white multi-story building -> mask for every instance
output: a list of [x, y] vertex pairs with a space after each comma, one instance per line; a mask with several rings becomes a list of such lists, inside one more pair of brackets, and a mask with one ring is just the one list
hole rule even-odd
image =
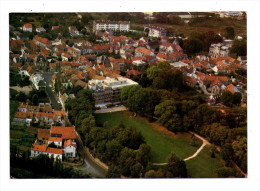
[[227, 57], [229, 52], [229, 49], [232, 45], [232, 41], [231, 43], [229, 42], [225, 43], [227, 42], [223, 43], [213, 44], [212, 43], [209, 49], [209, 56], [216, 57], [214, 58], [221, 57]]
[[150, 37], [154, 37], [158, 38], [162, 36], [164, 36], [165, 38], [166, 34], [166, 30], [163, 28], [162, 28], [155, 26], [149, 25], [145, 25], [144, 28], [144, 30], [149, 29], [149, 31], [148, 36]]
[[34, 88], [38, 90], [39, 90], [40, 87], [46, 87], [46, 83], [45, 83], [44, 79], [40, 73], [34, 73], [36, 74], [32, 74], [30, 79], [32, 83]]
[[112, 78], [106, 77], [106, 79], [102, 80], [90, 80], [88, 83], [88, 87], [91, 91], [92, 90], [94, 98], [95, 98], [96, 105], [103, 103], [107, 103], [118, 102], [119, 100], [119, 96], [122, 88], [126, 86], [134, 85], [138, 85], [138, 83], [131, 80], [127, 78], [120, 77], [116, 78]]
[[130, 29], [130, 21], [93, 21], [93, 32], [96, 32], [98, 30], [102, 30], [107, 31], [105, 30], [120, 31], [127, 31], [127, 33]]

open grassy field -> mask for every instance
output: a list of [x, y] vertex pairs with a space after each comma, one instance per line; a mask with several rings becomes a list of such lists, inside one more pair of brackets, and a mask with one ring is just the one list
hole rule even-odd
[[223, 167], [223, 165], [220, 154], [216, 153], [216, 158], [211, 158], [211, 154], [209, 150], [208, 146], [207, 146], [203, 148], [203, 149], [196, 157], [187, 161], [186, 160], [186, 164], [189, 176], [193, 177], [194, 178], [217, 178], [217, 173], [216, 175], [215, 170], [221, 167]]
[[[224, 29], [227, 27], [233, 27], [236, 35], [242, 35], [247, 33], [247, 28], [246, 21], [244, 20], [226, 19], [222, 19], [221, 23], [213, 20], [208, 20], [208, 21], [197, 24], [197, 26], [189, 26], [188, 24], [180, 25], [162, 24], [158, 23], [154, 24], [153, 25], [165, 28], [168, 31], [173, 31], [177, 34], [184, 34], [185, 37], [190, 35], [192, 32], [203, 33], [210, 31], [214, 31], [216, 33], [223, 33], [227, 30]], [[143, 25], [141, 24], [133, 24], [137, 27], [143, 27]]]
[[[96, 114], [96, 118], [97, 124], [101, 124], [108, 120], [108, 126], [112, 127], [119, 124], [121, 121], [125, 126], [130, 127], [130, 126], [134, 127], [143, 134], [147, 143], [151, 146], [152, 157], [151, 161], [155, 163], [167, 162], [167, 158], [171, 152], [176, 153], [179, 157], [183, 159], [195, 153], [202, 143], [200, 140], [196, 147], [190, 145], [191, 134], [185, 133], [180, 133], [176, 135], [172, 135], [172, 133], [168, 131], [163, 128], [157, 128], [158, 124], [156, 123], [149, 123], [146, 119], [139, 117], [132, 117], [128, 111], [122, 112], [117, 112], [101, 114]], [[189, 177], [198, 178], [213, 178], [217, 177], [215, 170], [223, 166], [220, 154], [216, 154], [216, 158], [211, 158], [211, 153], [209, 150], [208, 145], [202, 149], [202, 150], [196, 157], [187, 161], [186, 162]]]
[[152, 162], [156, 163], [167, 162], [167, 159], [171, 152], [175, 153], [182, 159], [190, 156], [195, 153], [202, 143], [199, 139], [199, 143], [195, 146], [190, 146], [191, 135], [187, 133], [180, 133], [176, 135], [171, 135], [161, 131], [156, 128], [150, 123], [144, 119], [139, 117], [132, 117], [129, 112], [112, 112], [114, 113], [96, 114], [96, 118], [97, 124], [102, 124], [106, 121], [108, 121], [110, 127], [116, 126], [121, 122], [127, 127], [131, 126], [135, 128], [142, 133], [145, 138], [146, 143], [151, 146]]

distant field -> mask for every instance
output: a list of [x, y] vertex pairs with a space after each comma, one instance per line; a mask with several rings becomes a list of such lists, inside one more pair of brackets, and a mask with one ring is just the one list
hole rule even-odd
[[[213, 22], [209, 21], [208, 23], [204, 23], [200, 25], [202, 26], [190, 26], [186, 24], [184, 25], [180, 25], [160, 24], [153, 24], [153, 25], [165, 28], [167, 30], [173, 31], [178, 34], [184, 34], [184, 36], [189, 36], [192, 32], [205, 33], [203, 32], [213, 31], [217, 33], [221, 33], [225, 32], [225, 28], [229, 26], [234, 28], [235, 30], [236, 35], [239, 35], [246, 34], [247, 30], [246, 24], [245, 21], [233, 20], [225, 20], [221, 23], [217, 22]], [[141, 24], [135, 24], [135, 26], [142, 27], [144, 26]]]
[[96, 114], [96, 120], [98, 124], [102, 124], [106, 121], [108, 121], [110, 127], [116, 126], [121, 122], [127, 127], [131, 126], [135, 128], [142, 133], [145, 138], [145, 140], [151, 147], [152, 158], [151, 161], [156, 163], [167, 162], [167, 159], [171, 152], [175, 153], [182, 159], [183, 159], [194, 154], [199, 147], [202, 143], [199, 139], [199, 143], [196, 147], [190, 145], [191, 135], [187, 133], [179, 133], [174, 137], [170, 135], [164, 133], [157, 130], [153, 125], [142, 118], [138, 117], [131, 117], [128, 112], [112, 112], [114, 113]]
[[196, 157], [187, 161], [186, 160], [186, 164], [189, 176], [193, 177], [194, 178], [217, 178], [217, 174], [215, 172], [216, 169], [223, 167], [223, 166], [220, 154], [216, 154], [216, 158], [211, 158], [209, 149], [207, 146], [203, 148], [203, 149]]

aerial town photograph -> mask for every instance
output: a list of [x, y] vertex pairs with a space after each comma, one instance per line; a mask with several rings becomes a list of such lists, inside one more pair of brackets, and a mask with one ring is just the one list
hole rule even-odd
[[9, 62], [10, 154], [10, 179], [128, 179], [133, 178], [137, 179], [212, 178], [235, 178], [246, 179], [248, 175], [247, 122], [247, 11], [213, 11], [211, 12], [105, 12], [9, 13]]

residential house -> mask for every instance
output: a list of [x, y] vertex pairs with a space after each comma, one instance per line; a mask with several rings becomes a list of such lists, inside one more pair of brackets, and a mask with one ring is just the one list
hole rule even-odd
[[159, 46], [159, 52], [163, 53], [167, 55], [169, 55], [171, 53], [176, 52], [183, 53], [183, 49], [174, 41], [173, 43], [164, 42], [160, 44], [162, 45]]
[[23, 25], [22, 30], [26, 32], [32, 32], [32, 24], [28, 23], [27, 23]]
[[64, 153], [65, 157], [76, 157], [76, 143], [74, 142], [70, 139], [69, 139], [65, 141], [64, 144]]
[[36, 28], [36, 32], [41, 33], [46, 32], [46, 30], [42, 27], [38, 27], [40, 28]]
[[166, 30], [164, 28], [156, 27], [158, 26], [149, 25], [145, 25], [144, 27], [144, 31], [148, 30], [147, 29], [149, 30], [148, 35], [150, 37], [154, 37], [159, 38], [163, 36], [166, 36]]
[[15, 122], [19, 122], [24, 123], [30, 125], [30, 124], [32, 121], [33, 117], [33, 113], [29, 112], [19, 112], [19, 111], [15, 113], [13, 121]]
[[45, 83], [44, 79], [40, 73], [34, 73], [36, 74], [32, 74], [30, 78], [31, 82], [32, 82], [32, 86], [37, 90], [39, 90], [41, 88], [45, 88], [46, 86], [46, 81]]

